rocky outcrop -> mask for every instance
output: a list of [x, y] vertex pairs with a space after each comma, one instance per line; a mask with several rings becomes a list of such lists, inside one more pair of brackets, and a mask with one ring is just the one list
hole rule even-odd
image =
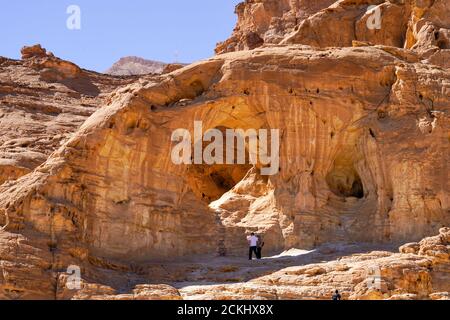
[[[450, 213], [448, 195], [450, 77], [445, 46], [447, 19], [441, 2], [351, 1], [343, 0], [335, 3], [295, 1], [247, 1], [237, 8], [240, 18], [235, 34], [217, 52], [230, 52], [158, 76], [112, 77], [83, 70], [46, 52], [40, 47], [24, 48], [22, 61], [0, 59], [2, 121], [4, 133], [2, 179], [0, 189], [0, 297], [11, 299], [45, 298], [62, 299], [140, 299], [219, 298], [328, 299], [336, 288], [348, 299], [445, 299], [448, 295]], [[261, 161], [224, 165], [176, 165], [171, 159], [172, 133], [181, 127], [193, 134], [195, 121], [202, 121], [204, 130], [249, 129], [280, 129], [280, 164], [277, 175], [263, 176]], [[266, 254], [284, 253], [262, 261], [258, 267], [237, 257], [247, 250], [246, 233], [264, 234]], [[381, 5], [387, 30], [371, 33], [361, 27], [369, 19], [368, 4]], [[80, 290], [67, 290], [67, 268], [77, 265], [83, 281]], [[400, 254], [389, 250], [401, 243]], [[22, 137], [32, 137], [30, 145]], [[439, 29], [439, 34], [427, 31]]]
[[[289, 267], [265, 276], [244, 283], [215, 285], [207, 287], [201, 286], [189, 286], [180, 290], [182, 295], [185, 299], [276, 299], [286, 300], [293, 299], [330, 300], [334, 291], [339, 290], [344, 299], [355, 300], [377, 300], [381, 299], [396, 300], [415, 300], [420, 299], [447, 300], [450, 287], [450, 262], [448, 254], [450, 249], [448, 239], [450, 235], [449, 228], [444, 228], [437, 237], [428, 238], [421, 241], [418, 253], [396, 254], [384, 251], [376, 251], [368, 253], [341, 257], [338, 261], [300, 266]], [[436, 256], [436, 250], [442, 253]]]
[[171, 64], [167, 64], [164, 68], [161, 73], [164, 74], [170, 73], [174, 71], [178, 70], [186, 66], [185, 64], [173, 63]]
[[[228, 253], [239, 252], [247, 245], [241, 235], [249, 231], [264, 233], [270, 250], [281, 250], [293, 247], [312, 248], [325, 242], [388, 242], [418, 240], [449, 224], [447, 179], [449, 107], [445, 84], [450, 74], [436, 67], [410, 62], [383, 49], [371, 47], [319, 50], [298, 46], [281, 46], [263, 50], [220, 56], [161, 77], [154, 81], [141, 81], [117, 91], [109, 106], [96, 112], [73, 137], [32, 174], [1, 189], [0, 202], [8, 216], [11, 230], [24, 228], [24, 222], [59, 242], [77, 243], [87, 254], [126, 261], [155, 259], [217, 252], [217, 241], [205, 242], [205, 238], [215, 239], [219, 232]], [[204, 120], [209, 128], [279, 128], [282, 132], [280, 174], [267, 178], [260, 176], [258, 167], [235, 166], [237, 170], [251, 170], [232, 176], [229, 169], [174, 165], [170, 159], [172, 131], [181, 127], [192, 129], [194, 120]], [[346, 76], [350, 69], [353, 77]]]
[[[198, 258], [194, 261], [188, 258], [180, 262], [126, 265], [114, 264], [96, 266], [94, 260], [82, 267], [80, 287], [75, 289], [67, 286], [70, 281], [65, 265], [73, 262], [73, 257], [62, 254], [62, 249], [54, 248], [53, 253], [46, 250], [44, 243], [39, 244], [35, 233], [32, 243], [25, 237], [1, 232], [0, 250], [2, 272], [0, 298], [6, 299], [146, 300], [215, 299], [296, 299], [329, 300], [335, 290], [339, 290], [344, 299], [358, 300], [375, 299], [401, 300], [422, 299], [445, 300], [449, 298], [449, 254], [448, 229], [442, 228], [439, 236], [424, 239], [416, 253], [396, 253], [386, 249], [373, 251], [374, 247], [362, 244], [348, 246], [332, 244], [320, 247], [313, 251], [290, 250], [280, 255], [257, 261], [246, 262], [241, 258]], [[448, 256], [433, 254], [437, 251], [444, 253], [444, 247]], [[164, 286], [153, 283], [168, 283]]]
[[290, 33], [294, 31], [299, 24], [310, 16], [321, 10], [326, 8], [335, 2], [334, 0], [322, 0], [318, 1], [298, 0], [246, 0], [236, 6], [236, 13], [238, 16], [238, 21], [231, 38], [217, 45], [216, 53], [222, 53], [236, 51], [253, 49], [261, 46], [264, 44], [278, 44]]
[[248, 0], [237, 6], [238, 22], [232, 37], [226, 41], [218, 45], [216, 51], [220, 53], [251, 49], [267, 44], [302, 44], [320, 47], [345, 47], [352, 46], [352, 41], [365, 41], [375, 45], [384, 45], [415, 50], [427, 58], [442, 49], [450, 49], [449, 35], [450, 25], [447, 17], [449, 12], [447, 0], [425, 1], [408, 0], [396, 1], [371, 0], [311, 1], [298, 0], [294, 1]]
[[16, 61], [4, 58], [0, 63], [0, 126], [1, 130], [0, 145], [0, 185], [8, 180], [14, 180], [32, 171], [46, 160], [51, 153], [59, 148], [79, 127], [89, 116], [106, 103], [107, 97], [117, 87], [132, 82], [135, 78], [121, 79], [82, 70], [72, 63], [56, 58], [40, 46], [40, 45], [22, 48], [23, 61]]
[[60, 82], [66, 80], [71, 80], [85, 76], [82, 71], [78, 66], [71, 62], [60, 59], [56, 57], [51, 53], [47, 51], [39, 45], [28, 47], [24, 47], [21, 51], [25, 66], [32, 68], [40, 72], [40, 80], [48, 82]]

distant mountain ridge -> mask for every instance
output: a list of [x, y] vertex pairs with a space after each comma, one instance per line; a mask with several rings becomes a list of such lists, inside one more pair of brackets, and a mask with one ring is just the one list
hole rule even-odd
[[115, 63], [114, 63], [112, 67], [105, 71], [106, 74], [121, 76], [132, 75], [155, 74], [160, 74], [168, 64], [163, 62], [150, 60], [134, 56], [130, 56], [128, 57], [124, 57]]

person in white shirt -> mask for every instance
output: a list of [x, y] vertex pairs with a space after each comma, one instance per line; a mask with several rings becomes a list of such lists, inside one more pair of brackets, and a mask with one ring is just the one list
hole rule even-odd
[[252, 260], [253, 256], [253, 252], [257, 258], [257, 255], [258, 257], [257, 250], [258, 239], [254, 233], [251, 233], [251, 235], [247, 237], [247, 240], [249, 244], [249, 260]]

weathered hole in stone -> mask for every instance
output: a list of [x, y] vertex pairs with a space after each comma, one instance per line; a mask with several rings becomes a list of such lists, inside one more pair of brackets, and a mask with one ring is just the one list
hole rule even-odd
[[193, 165], [191, 173], [197, 181], [193, 187], [194, 194], [195, 193], [205, 201], [209, 203], [217, 200], [224, 194], [229, 191], [243, 179], [253, 166], [249, 165], [214, 165], [210, 166], [206, 165]]
[[203, 94], [205, 90], [205, 89], [201, 81], [197, 80], [195, 81], [193, 81], [190, 85], [191, 88], [193, 89], [194, 93], [195, 96], [191, 98], [194, 98]]
[[379, 110], [377, 113], [377, 116], [379, 120], [384, 119], [387, 117], [387, 113], [383, 110]]
[[364, 197], [364, 190], [362, 181], [351, 160], [347, 157], [344, 156], [337, 159], [336, 160], [332, 169], [328, 174], [326, 178], [327, 183], [331, 191], [338, 196], [343, 197], [354, 197], [360, 199]]
[[[195, 194], [200, 197], [204, 201], [209, 203], [218, 200], [223, 195], [229, 191], [241, 181], [254, 166], [250, 163], [250, 159], [247, 151], [244, 164], [240, 164], [236, 163], [237, 153], [236, 143], [234, 151], [235, 159], [235, 164], [215, 164], [211, 165], [203, 164], [192, 165], [189, 170], [189, 174], [194, 182], [191, 186]], [[223, 134], [223, 140], [224, 144], [223, 155], [223, 160], [226, 161], [226, 130], [231, 128], [222, 126], [214, 128], [220, 130]], [[210, 142], [204, 142], [203, 147], [204, 151]]]
[[442, 40], [440, 40], [437, 42], [437, 46], [441, 49], [448, 49], [449, 47], [446, 41]]
[[138, 120], [133, 117], [130, 117], [130, 119], [127, 119], [126, 124], [126, 128], [127, 134], [137, 128]]

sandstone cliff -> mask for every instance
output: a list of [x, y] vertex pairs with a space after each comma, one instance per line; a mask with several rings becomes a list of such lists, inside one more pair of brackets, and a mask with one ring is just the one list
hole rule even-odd
[[1, 128], [0, 147], [0, 183], [10, 180], [15, 180], [21, 176], [32, 171], [46, 160], [50, 154], [61, 146], [79, 127], [86, 119], [105, 103], [105, 97], [116, 88], [134, 81], [134, 78], [124, 79], [111, 77], [84, 70], [72, 63], [56, 58], [40, 46], [24, 47], [22, 51], [23, 60], [19, 61], [4, 58], [0, 58], [0, 124]]
[[[93, 105], [72, 127], [61, 121], [63, 137], [38, 149], [35, 144], [20, 146], [21, 153], [46, 149], [26, 170], [4, 175], [5, 182], [0, 188], [0, 257], [1, 263], [0, 296], [4, 298], [110, 299], [197, 298], [224, 298], [327, 299], [335, 287], [350, 299], [389, 298], [443, 299], [449, 294], [448, 228], [450, 221], [448, 171], [450, 141], [448, 49], [440, 34], [429, 37], [416, 28], [422, 24], [447, 32], [448, 10], [443, 1], [434, 1], [418, 6], [416, 2], [320, 1], [308, 6], [306, 1], [247, 1], [238, 7], [239, 25], [222, 54], [164, 75], [135, 78], [117, 78], [91, 73], [33, 47], [31, 57], [25, 49], [23, 61], [0, 60], [0, 74], [14, 84], [0, 92], [16, 117], [24, 100], [29, 107], [33, 92], [41, 92], [38, 100], [49, 98], [49, 82], [65, 101], [55, 104], [64, 110], [64, 103], [77, 106], [85, 99]], [[195, 120], [202, 120], [205, 128], [276, 128], [281, 130], [280, 173], [269, 177], [260, 175], [261, 165], [174, 165], [171, 160], [171, 133], [180, 127], [193, 131]], [[263, 261], [257, 273], [249, 273], [249, 265], [238, 262], [247, 245], [244, 234], [251, 231], [264, 234], [267, 252], [273, 254], [296, 248], [316, 250], [296, 258], [275, 257]], [[360, 37], [346, 31], [347, 25], [357, 25], [369, 3], [383, 6], [382, 12], [392, 12], [396, 32]], [[83, 289], [75, 293], [64, 287], [68, 265], [82, 266]], [[26, 134], [34, 137], [55, 125], [54, 115], [49, 116], [49, 125], [28, 133], [4, 130], [8, 142]], [[374, 264], [381, 271], [382, 286], [374, 291], [367, 283], [367, 272]], [[96, 86], [98, 90], [63, 90], [80, 79]], [[44, 122], [29, 115], [34, 122], [23, 123], [24, 130]], [[398, 254], [392, 253], [392, 248], [411, 241], [422, 241], [403, 246]], [[313, 37], [307, 30], [313, 26], [324, 31]], [[261, 39], [247, 41], [250, 30]], [[14, 144], [2, 156], [19, 148]], [[211, 287], [204, 284], [234, 282]], [[13, 168], [21, 167], [13, 157]], [[406, 20], [398, 19], [398, 9]], [[172, 287], [158, 285], [169, 282]]]
[[439, 49], [450, 49], [450, 23], [448, 16], [450, 4], [448, 0], [342, 0], [338, 1], [330, 0], [309, 1], [305, 0], [247, 0], [237, 6], [238, 22], [231, 38], [217, 45], [216, 52], [220, 53], [251, 49], [270, 44], [303, 44], [319, 47], [345, 47], [352, 46], [353, 41], [367, 42], [373, 45], [384, 45], [414, 50], [423, 54], [423, 58], [429, 58], [448, 67], [449, 56], [447, 51], [443, 52]]

